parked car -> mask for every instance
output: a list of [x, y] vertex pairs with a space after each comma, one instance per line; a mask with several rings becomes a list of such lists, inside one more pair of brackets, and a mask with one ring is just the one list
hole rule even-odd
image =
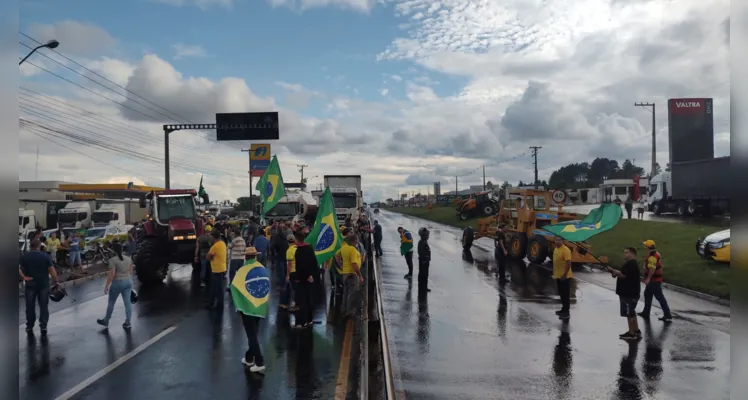
[[702, 258], [711, 259], [717, 262], [730, 263], [730, 229], [726, 229], [698, 239], [696, 243], [696, 248], [697, 252]]

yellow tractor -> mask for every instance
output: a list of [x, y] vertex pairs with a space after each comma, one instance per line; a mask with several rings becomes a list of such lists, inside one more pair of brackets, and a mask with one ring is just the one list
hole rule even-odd
[[[484, 237], [495, 238], [499, 226], [503, 227], [505, 234], [505, 244], [509, 256], [518, 259], [528, 258], [531, 263], [541, 264], [553, 254], [553, 244], [555, 236], [550, 232], [543, 230], [542, 226], [578, 220], [577, 215], [573, 213], [563, 212], [563, 205], [552, 205], [552, 192], [530, 189], [510, 189], [507, 194], [510, 198], [501, 200], [500, 209], [496, 215], [477, 220], [476, 239]], [[564, 241], [571, 251], [573, 264], [594, 264], [607, 263], [607, 257], [601, 257], [597, 259], [590, 254], [591, 246], [585, 242], [572, 242]]]

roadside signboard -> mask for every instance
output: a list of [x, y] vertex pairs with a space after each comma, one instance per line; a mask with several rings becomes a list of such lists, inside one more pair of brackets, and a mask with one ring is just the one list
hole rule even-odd
[[552, 199], [555, 204], [563, 204], [566, 202], [567, 196], [566, 192], [562, 190], [554, 190], [552, 193]]
[[264, 144], [251, 144], [249, 155], [250, 159], [250, 174], [254, 177], [261, 177], [265, 172], [269, 166], [271, 158], [271, 145], [266, 143]]
[[669, 157], [671, 165], [675, 163], [710, 159], [714, 158], [714, 117], [713, 100], [709, 98], [679, 98], [668, 100]]
[[258, 140], [279, 140], [279, 125], [278, 112], [248, 112], [246, 113], [216, 113], [216, 120], [217, 129], [216, 134], [217, 141]]

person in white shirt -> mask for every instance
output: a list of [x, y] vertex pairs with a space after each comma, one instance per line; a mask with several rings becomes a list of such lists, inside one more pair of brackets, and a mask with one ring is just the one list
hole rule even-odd
[[231, 241], [229, 245], [230, 256], [229, 273], [229, 286], [231, 283], [236, 273], [236, 271], [244, 265], [246, 245], [244, 238], [234, 230], [232, 230], [229, 235]]

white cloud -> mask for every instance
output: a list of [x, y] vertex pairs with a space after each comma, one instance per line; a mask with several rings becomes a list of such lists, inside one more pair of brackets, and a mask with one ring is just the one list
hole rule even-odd
[[66, 54], [85, 55], [96, 53], [110, 49], [116, 44], [116, 40], [107, 32], [98, 26], [93, 24], [74, 21], [66, 20], [51, 24], [31, 24], [28, 34], [39, 42], [45, 43], [52, 39], [58, 40], [60, 44], [57, 50]]
[[272, 6], [282, 6], [301, 11], [304, 11], [309, 9], [327, 7], [331, 6], [366, 13], [370, 11], [381, 0], [267, 0]]
[[178, 43], [172, 46], [175, 54], [173, 59], [178, 60], [186, 58], [203, 58], [207, 56], [205, 49], [199, 45], [189, 45]]
[[[195, 122], [213, 122], [215, 112], [276, 110], [280, 113], [281, 140], [271, 143], [288, 181], [298, 180], [295, 164], [310, 164], [306, 172], [312, 186], [321, 183], [324, 173], [362, 173], [366, 196], [395, 197], [399, 191], [426, 191], [426, 186], [440, 180], [443, 190], [453, 190], [456, 174], [460, 187], [481, 183], [481, 165], [486, 165], [487, 180], [497, 183], [533, 180], [529, 145], [541, 145], [539, 160], [540, 179], [547, 179], [553, 170], [570, 162], [590, 161], [596, 157], [629, 158], [648, 169], [650, 156], [650, 114], [632, 104], [638, 101], [657, 102], [658, 160], [665, 165], [668, 147], [666, 99], [670, 97], [713, 97], [715, 101], [715, 154], [730, 154], [729, 50], [725, 28], [730, 6], [723, 0], [706, 5], [695, 0], [682, 0], [677, 9], [666, 8], [667, 3], [645, 1], [605, 2], [586, 0], [574, 3], [551, 0], [540, 10], [536, 2], [411, 1], [394, 3], [398, 14], [409, 23], [408, 30], [379, 55], [382, 67], [392, 60], [413, 64], [402, 75], [382, 74], [389, 82], [404, 82], [405, 96], [399, 99], [383, 88], [380, 93], [388, 98], [370, 101], [346, 95], [361, 83], [329, 71], [330, 77], [313, 90], [291, 80], [275, 84], [284, 90], [284, 98], [276, 99], [253, 91], [242, 78], [228, 77], [216, 80], [185, 75], [155, 53], [138, 60], [99, 59], [86, 65], [161, 107]], [[23, 126], [21, 137], [21, 179], [32, 173], [37, 142], [41, 146], [40, 180], [69, 175], [92, 181], [129, 177], [158, 185], [164, 170], [160, 164], [164, 119], [132, 98], [118, 106], [82, 91], [55, 92], [67, 102], [98, 113], [124, 124], [112, 132], [90, 127], [91, 131], [108, 137], [111, 146], [122, 140], [152, 158], [143, 161], [130, 154], [105, 153], [79, 144], [72, 147], [131, 172], [127, 173], [50, 145]], [[175, 184], [196, 185], [201, 173], [213, 198], [234, 198], [246, 193], [246, 155], [239, 151], [246, 143], [216, 144], [211, 132], [175, 132], [172, 136], [172, 179]], [[436, 93], [437, 78], [445, 83], [451, 76], [464, 83], [453, 94], [444, 96], [445, 84]], [[343, 5], [321, 0], [317, 2], [278, 2], [274, 4], [302, 8]], [[300, 111], [313, 99], [332, 117], [309, 116]], [[82, 130], [82, 119], [69, 129], [89, 138], [95, 135]], [[155, 116], [155, 121], [131, 109]]]
[[383, 96], [385, 96], [389, 93], [389, 89], [385, 88], [384, 88], [380, 90], [380, 94]]
[[234, 0], [151, 0], [155, 2], [178, 7], [189, 5], [193, 5], [201, 9], [207, 9], [211, 7], [216, 6], [227, 8], [231, 8], [234, 4]]

